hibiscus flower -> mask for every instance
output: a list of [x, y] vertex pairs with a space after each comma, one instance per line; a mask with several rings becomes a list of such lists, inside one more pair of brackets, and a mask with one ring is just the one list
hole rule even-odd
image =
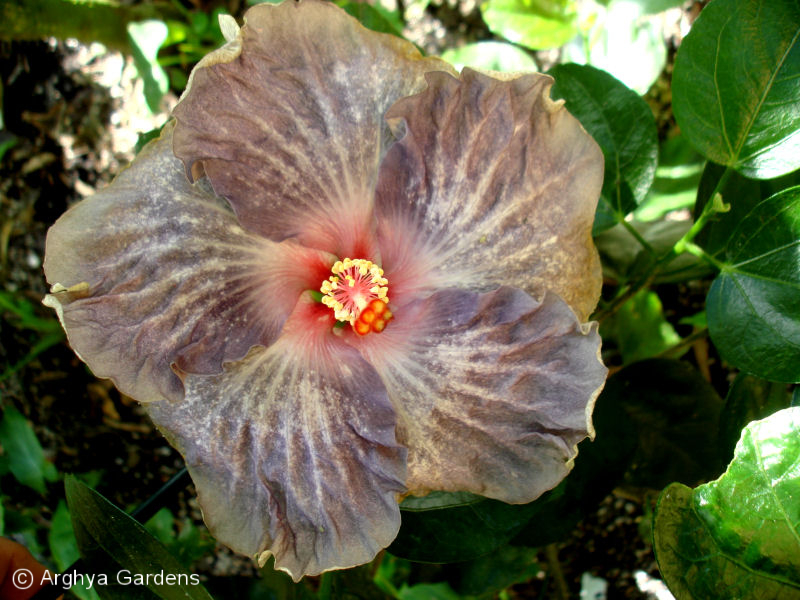
[[222, 25], [229, 43], [198, 64], [170, 124], [107, 189], [71, 208], [49, 231], [44, 269], [52, 289], [45, 302], [56, 309], [73, 348], [98, 376], [111, 378], [121, 391], [144, 403], [155, 424], [184, 456], [210, 531], [228, 546], [300, 577], [367, 562], [394, 539], [400, 525], [399, 500], [435, 490], [472, 492], [511, 503], [529, 503], [566, 477], [580, 441], [592, 434], [591, 411], [605, 377], [596, 325], [585, 323], [598, 298], [602, 278], [590, 231], [604, 171], [601, 150], [560, 103], [549, 100], [550, 77], [534, 74], [507, 77], [466, 70], [459, 75], [444, 61], [423, 57], [406, 41], [366, 30], [334, 5], [314, 0], [251, 7], [240, 31], [229, 18]]

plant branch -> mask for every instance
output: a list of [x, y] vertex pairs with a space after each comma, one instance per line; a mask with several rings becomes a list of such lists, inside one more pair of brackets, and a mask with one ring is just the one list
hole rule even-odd
[[692, 333], [673, 346], [665, 350], [658, 354], [658, 358], [673, 358], [681, 355], [685, 350], [689, 348], [699, 340], [706, 338], [708, 335], [708, 328], [705, 327]]
[[180, 19], [181, 15], [172, 5], [165, 3], [149, 3], [130, 6], [115, 3], [94, 1], [74, 2], [67, 0], [6, 0], [0, 3], [0, 18], [3, 24], [0, 39], [33, 40], [55, 37], [60, 39], [75, 38], [85, 43], [100, 42], [110, 49], [130, 52], [127, 30], [128, 23], [152, 19], [164, 20], [170, 18]]
[[545, 552], [548, 565], [548, 569], [553, 577], [557, 592], [556, 597], [560, 600], [569, 600], [570, 596], [569, 589], [560, 565], [557, 548], [555, 544], [548, 544], [545, 548]]
[[698, 246], [692, 243], [694, 239], [705, 226], [713, 215], [720, 212], [725, 212], [730, 209], [722, 200], [720, 192], [733, 172], [728, 166], [720, 178], [706, 203], [700, 215], [692, 226], [673, 246], [669, 251], [653, 262], [645, 272], [637, 281], [630, 285], [606, 308], [595, 314], [594, 319], [601, 321], [613, 315], [632, 297], [641, 290], [650, 286], [661, 271], [670, 263], [684, 252], [689, 252], [709, 262], [718, 269], [722, 269], [722, 264], [704, 251]]
[[639, 243], [651, 256], [656, 256], [657, 253], [655, 249], [641, 234], [628, 220], [622, 219], [620, 222], [623, 226]]

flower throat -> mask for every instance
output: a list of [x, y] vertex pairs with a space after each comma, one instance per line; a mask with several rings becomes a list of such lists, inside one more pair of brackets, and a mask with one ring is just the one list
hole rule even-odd
[[331, 269], [333, 275], [323, 282], [320, 289], [323, 295], [322, 303], [331, 308], [339, 321], [349, 322], [358, 335], [365, 335], [371, 332], [380, 333], [394, 317], [388, 307], [388, 281], [383, 275], [383, 270], [369, 260], [347, 258], [336, 262]]

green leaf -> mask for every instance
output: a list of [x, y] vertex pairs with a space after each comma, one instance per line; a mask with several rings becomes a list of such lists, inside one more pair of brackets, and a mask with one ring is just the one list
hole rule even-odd
[[204, 12], [197, 11], [199, 12], [194, 12], [189, 15], [189, 23], [192, 30], [196, 35], [201, 36], [209, 29], [210, 21], [209, 16]]
[[665, 67], [667, 54], [662, 18], [645, 16], [643, 8], [636, 3], [629, 0], [612, 0], [606, 9], [599, 8], [594, 24], [583, 39], [578, 38], [564, 47], [561, 62], [586, 63], [606, 71], [639, 94], [645, 94], [656, 81]]
[[662, 12], [672, 8], [679, 7], [685, 3], [685, 0], [632, 0], [637, 4], [638, 4], [643, 14], [654, 14]]
[[309, 579], [307, 578], [295, 584], [287, 573], [274, 569], [274, 557], [270, 557], [263, 567], [259, 568], [257, 577], [247, 576], [238, 577], [229, 575], [225, 576], [209, 577], [206, 587], [212, 592], [214, 598], [221, 600], [232, 598], [240, 600], [310, 600], [318, 598], [317, 594], [313, 593], [308, 585]]
[[788, 174], [776, 178], [759, 181], [761, 190], [761, 197], [765, 199], [779, 192], [786, 190], [786, 189], [800, 185], [800, 169], [799, 169]]
[[50, 528], [48, 532], [48, 541], [51, 553], [56, 565], [60, 571], [64, 571], [75, 561], [81, 557], [75, 540], [69, 511], [65, 502], [60, 500], [52, 519]]
[[530, 548], [506, 546], [498, 549], [486, 557], [454, 565], [449, 580], [452, 587], [460, 596], [473, 596], [494, 598], [496, 593], [514, 584], [528, 581], [543, 570], [537, 561], [538, 550]]
[[481, 4], [481, 12], [486, 23], [492, 32], [512, 42], [534, 49], [557, 48], [572, 39], [578, 32], [578, 15], [575, 0], [487, 0]]
[[42, 313], [40, 304], [35, 304], [21, 294], [0, 291], [0, 315], [16, 328], [23, 330], [29, 330], [41, 333], [54, 333], [62, 330], [60, 324], [57, 319], [50, 316], [40, 317], [38, 313]]
[[[128, 24], [127, 29], [135, 66], [144, 83], [144, 94], [149, 109], [154, 114], [159, 112], [162, 98], [169, 89], [169, 78], [158, 62], [158, 52], [162, 45], [167, 40], [169, 31], [167, 25], [159, 20], [148, 20]], [[194, 13], [198, 15], [203, 13]]]
[[[12, 135], [4, 131], [4, 135], [0, 139], [0, 161], [5, 156], [6, 152], [12, 148], [18, 143], [19, 139]], [[0, 129], [4, 129], [4, 125], [2, 121], [2, 114], [0, 114]], [[0, 88], [0, 92], [3, 90]]]
[[423, 497], [408, 496], [402, 502], [400, 506], [403, 511], [423, 511], [464, 506], [482, 501], [484, 498], [478, 495], [468, 492], [450, 492], [434, 491]]
[[604, 340], [610, 338], [616, 342], [624, 364], [656, 356], [680, 342], [680, 338], [671, 324], [664, 318], [662, 304], [657, 294], [648, 290], [642, 290], [621, 307], [617, 313], [601, 324], [601, 335]]
[[770, 382], [745, 373], [740, 373], [731, 386], [726, 399], [720, 422], [720, 431], [721, 449], [724, 461], [729, 462], [733, 455], [736, 444], [740, 437], [742, 430], [749, 422], [764, 418], [782, 409], [789, 407], [791, 403], [791, 395], [787, 386], [781, 383]]
[[174, 517], [171, 511], [167, 508], [162, 508], [148, 520], [145, 526], [148, 532], [160, 542], [166, 546], [173, 540], [175, 535], [174, 526]]
[[398, 600], [461, 600], [461, 597], [446, 583], [422, 583], [417, 585], [409, 586], [404, 584], [400, 589], [397, 596]]
[[[66, 494], [79, 547], [83, 556], [98, 560], [105, 569], [96, 569], [98, 573], [117, 573], [119, 569], [113, 570], [111, 560], [134, 575], [151, 576], [144, 585], [151, 592], [143, 596], [158, 597], [167, 600], [212, 600], [202, 585], [192, 583], [192, 577], [176, 559], [136, 521], [112, 504], [102, 496], [70, 475], [65, 481]], [[103, 597], [120, 598], [142, 597], [143, 588], [137, 585], [116, 585], [116, 574], [108, 580], [109, 585], [97, 587]], [[175, 580], [171, 582], [164, 580], [167, 575], [175, 576]]]
[[672, 481], [693, 484], [717, 475], [723, 469], [717, 449], [719, 420], [723, 402], [713, 389], [694, 368], [683, 362], [665, 359], [650, 359], [629, 365], [610, 378], [603, 393], [617, 398], [633, 425], [632, 429], [638, 437], [637, 446], [631, 454], [632, 466], [625, 479], [632, 485], [660, 489]]
[[658, 147], [655, 120], [648, 106], [641, 97], [608, 74], [592, 67], [571, 64], [554, 66], [549, 72], [555, 79], [551, 96], [565, 99], [567, 109], [577, 118], [602, 149], [605, 160], [605, 178], [593, 230], [596, 234], [622, 221], [645, 197], [653, 181], [657, 163]]
[[0, 442], [8, 458], [8, 467], [18, 482], [31, 488], [42, 494], [46, 493], [45, 481], [56, 481], [58, 476], [53, 465], [46, 460], [41, 446], [31, 426], [22, 414], [13, 407], [5, 407], [3, 414], [3, 418], [0, 422]]
[[800, 103], [798, 99], [800, 76], [800, 4], [794, 0], [715, 0], [702, 11], [677, 53], [673, 79], [673, 107], [676, 119], [683, 132], [702, 153], [714, 162], [735, 168], [747, 176], [759, 178], [777, 177], [800, 167]]
[[477, 501], [461, 505], [450, 505], [445, 508], [425, 510], [406, 510], [401, 504], [402, 522], [398, 536], [387, 550], [398, 557], [419, 562], [444, 563], [465, 561], [485, 555], [507, 542], [522, 529], [532, 513], [531, 505], [510, 505], [493, 499], [481, 498]]
[[138, 154], [145, 145], [151, 141], [157, 139], [160, 135], [164, 126], [144, 132], [138, 132], [138, 138], [136, 144], [134, 148], [134, 152]]
[[[731, 207], [728, 212], [716, 213], [694, 241], [715, 258], [723, 253], [736, 227], [749, 212], [760, 202], [781, 191], [800, 184], [800, 170], [777, 178], [762, 180], [754, 180], [732, 171], [719, 191], [723, 202]], [[727, 167], [708, 162], [705, 167], [697, 191], [694, 212], [695, 220], [699, 217], [717, 184], [725, 172]]]
[[[736, 172], [732, 172], [719, 191], [723, 202], [731, 206], [731, 210], [725, 213], [715, 213], [707, 225], [695, 239], [696, 243], [703, 247], [711, 256], [718, 256], [723, 252], [736, 226], [762, 199], [758, 181], [745, 177]], [[695, 220], [699, 217], [717, 184], [725, 171], [727, 167], [708, 162], [703, 172], [698, 189], [694, 212]]]
[[403, 37], [402, 33], [404, 26], [400, 16], [396, 13], [387, 10], [378, 4], [369, 4], [365, 2], [353, 1], [340, 1], [335, 3], [342, 8], [350, 15], [357, 19], [365, 27], [372, 30], [384, 33], [388, 33], [399, 37]]
[[[618, 225], [601, 233], [596, 237], [595, 242], [601, 254], [604, 276], [612, 280], [624, 282], [638, 279], [652, 266], [656, 258], [671, 250], [675, 244], [689, 229], [691, 222], [664, 220], [647, 223], [641, 223], [634, 220], [630, 224], [652, 247], [653, 253], [644, 250], [639, 242], [625, 226]], [[701, 278], [711, 272], [710, 267], [702, 260], [688, 253], [684, 253], [659, 272], [655, 279], [655, 283], [672, 283]]]
[[504, 42], [490, 41], [482, 41], [447, 50], [442, 53], [441, 58], [453, 64], [458, 70], [467, 67], [505, 72], [534, 71], [538, 70], [536, 63], [530, 54], [515, 46]]
[[188, 568], [197, 559], [213, 548], [215, 544], [205, 528], [199, 528], [188, 518], [183, 520], [176, 531], [177, 520], [168, 508], [162, 508], [145, 524], [145, 528], [177, 559]]
[[660, 148], [658, 164], [653, 183], [646, 197], [635, 211], [635, 218], [640, 221], [654, 221], [662, 219], [666, 214], [672, 211], [689, 208], [695, 205], [698, 187], [706, 162], [693, 148], [682, 135], [677, 135], [663, 142]]
[[[80, 558], [80, 554], [75, 537], [69, 511], [65, 502], [60, 500], [52, 519], [48, 534], [48, 542], [51, 554], [59, 570], [63, 572], [76, 561]], [[99, 596], [94, 588], [89, 588], [85, 581], [79, 581], [69, 590], [82, 600], [98, 600]]]
[[707, 312], [710, 335], [720, 354], [725, 360], [740, 369], [768, 380], [786, 382], [800, 382], [800, 313], [798, 306], [800, 291], [800, 187], [795, 187], [775, 195], [759, 204], [738, 224], [727, 246], [722, 271], [714, 281], [707, 296]]
[[677, 600], [721, 600], [738, 598], [787, 599], [800, 597], [800, 481], [800, 408], [788, 408], [760, 421], [753, 422], [745, 429], [727, 471], [717, 480], [692, 490], [679, 484], [670, 485], [661, 495], [655, 514], [654, 545], [660, 571]]

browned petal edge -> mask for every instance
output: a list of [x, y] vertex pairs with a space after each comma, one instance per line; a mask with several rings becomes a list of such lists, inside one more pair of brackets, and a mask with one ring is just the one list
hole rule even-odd
[[398, 439], [409, 448], [409, 478], [406, 484], [415, 496], [434, 491], [466, 491], [512, 503], [528, 503], [559, 483], [571, 470], [579, 442], [594, 435], [591, 417], [595, 401], [603, 387], [607, 371], [600, 359], [600, 340], [596, 324], [580, 324], [571, 308], [555, 294], [548, 292], [538, 301], [519, 289], [504, 287], [485, 293], [453, 289], [441, 290], [397, 308], [394, 319], [381, 335], [348, 339], [379, 371], [398, 413]]
[[562, 104], [549, 98], [552, 77], [532, 73], [502, 80], [465, 68], [458, 79], [438, 71], [425, 74], [429, 86], [418, 94], [401, 99], [387, 112], [387, 119], [402, 138], [389, 151], [381, 166], [376, 198], [379, 245], [388, 279], [402, 283], [402, 288], [421, 291], [456, 286], [487, 290], [502, 284], [520, 288], [538, 297], [548, 288], [566, 300], [582, 321], [588, 318], [599, 298], [602, 281], [599, 256], [590, 233], [603, 178], [603, 156], [598, 146]]

